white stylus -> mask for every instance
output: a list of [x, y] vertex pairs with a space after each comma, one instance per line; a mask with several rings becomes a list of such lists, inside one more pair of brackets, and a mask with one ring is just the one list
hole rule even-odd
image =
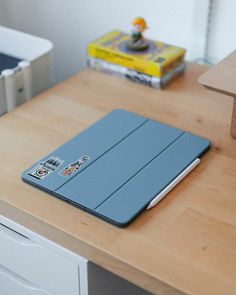
[[146, 209], [149, 209], [153, 207], [162, 199], [183, 179], [186, 176], [200, 163], [200, 159], [198, 158], [192, 162], [187, 168], [174, 179], [166, 188], [155, 197], [154, 198], [149, 204]]

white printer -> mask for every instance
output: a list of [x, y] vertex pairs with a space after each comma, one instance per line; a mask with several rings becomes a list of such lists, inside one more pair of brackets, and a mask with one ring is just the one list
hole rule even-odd
[[[50, 86], [53, 82], [53, 78], [51, 56], [53, 45], [50, 41], [11, 29], [1, 26], [0, 27], [0, 59], [1, 63], [0, 70], [0, 115], [12, 110], [14, 108]], [[7, 68], [3, 68], [5, 64]]]

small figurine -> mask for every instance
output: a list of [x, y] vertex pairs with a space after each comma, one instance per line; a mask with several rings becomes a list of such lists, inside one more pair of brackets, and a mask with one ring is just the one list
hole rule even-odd
[[149, 46], [144, 37], [142, 33], [148, 28], [145, 20], [141, 17], [136, 17], [132, 22], [133, 27], [132, 30], [132, 34], [130, 42], [127, 45], [128, 49], [134, 51], [142, 51], [147, 50]]

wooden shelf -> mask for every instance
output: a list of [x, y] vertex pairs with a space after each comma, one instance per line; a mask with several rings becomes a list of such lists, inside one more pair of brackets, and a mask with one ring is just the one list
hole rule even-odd
[[201, 84], [210, 90], [222, 93], [229, 96], [233, 96], [233, 106], [230, 132], [232, 137], [236, 138], [236, 50], [228, 56], [215, 66], [202, 75], [199, 79], [200, 84]]

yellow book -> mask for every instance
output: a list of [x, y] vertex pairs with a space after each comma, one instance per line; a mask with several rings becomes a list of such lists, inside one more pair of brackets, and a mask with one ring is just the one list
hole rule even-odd
[[169, 72], [170, 72], [179, 64], [183, 61], [185, 53], [185, 49], [170, 45], [162, 42], [146, 39], [149, 45], [148, 50], [140, 52], [134, 52], [128, 49], [127, 45], [130, 39], [130, 35], [117, 30], [114, 30], [95, 40], [88, 44], [87, 51], [88, 57], [100, 59], [110, 63], [116, 64], [136, 71], [142, 73], [156, 77], [162, 77]]

